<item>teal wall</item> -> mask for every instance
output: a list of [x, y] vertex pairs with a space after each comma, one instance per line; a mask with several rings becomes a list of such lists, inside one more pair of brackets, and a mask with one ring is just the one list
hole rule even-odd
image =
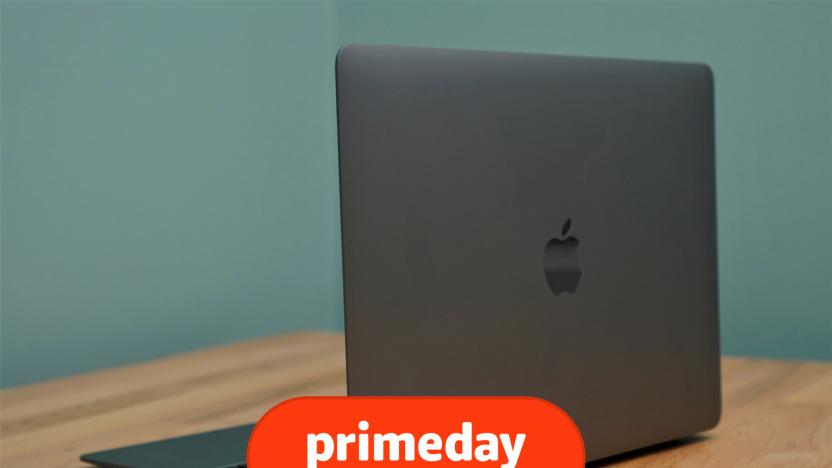
[[135, 361], [224, 342], [300, 328], [340, 328], [341, 304], [333, 58], [340, 43], [356, 41], [700, 61], [713, 65], [716, 81], [722, 333], [725, 353], [796, 358], [832, 358], [832, 3], [732, 3], [694, 2], [434, 3], [414, 2], [270, 3], [254, 2], [2, 3], [2, 318], [0, 333], [1, 384], [7, 386]]
[[333, 59], [337, 49], [333, 6], [322, 4], [147, 2], [41, 3], [3, 3], [2, 23], [2, 383], [7, 386], [146, 359], [180, 351], [298, 328], [340, 328], [341, 297]]

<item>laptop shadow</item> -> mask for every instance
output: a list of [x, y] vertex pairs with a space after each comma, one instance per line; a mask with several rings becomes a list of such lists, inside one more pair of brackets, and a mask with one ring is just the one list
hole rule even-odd
[[638, 458], [653, 454], [656, 454], [686, 446], [694, 445], [705, 441], [711, 438], [710, 436], [699, 434], [666, 442], [621, 454], [593, 461], [586, 464], [586, 468], [593, 468], [608, 467], [627, 462], [632, 461]]

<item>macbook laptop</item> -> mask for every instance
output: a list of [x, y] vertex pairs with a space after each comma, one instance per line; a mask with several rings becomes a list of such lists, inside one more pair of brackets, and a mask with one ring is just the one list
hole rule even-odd
[[[708, 66], [695, 64], [356, 44], [342, 47], [336, 63], [338, 112], [343, 266], [348, 388], [351, 395], [532, 395], [552, 401], [570, 414], [583, 434], [589, 461], [687, 436], [715, 426], [720, 416], [720, 392], [714, 158], [714, 83]], [[231, 466], [244, 464], [245, 445], [252, 426], [85, 455], [82, 459], [101, 466]]]

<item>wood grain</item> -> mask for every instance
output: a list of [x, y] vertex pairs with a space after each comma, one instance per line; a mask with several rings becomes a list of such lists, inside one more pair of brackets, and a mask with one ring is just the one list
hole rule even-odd
[[[0, 467], [84, 467], [78, 459], [79, 454], [118, 446], [252, 422], [277, 402], [298, 395], [340, 395], [345, 393], [343, 335], [333, 333], [297, 333], [238, 343], [119, 368], [100, 371], [8, 390], [0, 391]], [[593, 466], [696, 467], [750, 466], [757, 467], [832, 467], [832, 363], [794, 362], [740, 358], [723, 358], [723, 416], [720, 425], [714, 430], [690, 438], [602, 461]]]

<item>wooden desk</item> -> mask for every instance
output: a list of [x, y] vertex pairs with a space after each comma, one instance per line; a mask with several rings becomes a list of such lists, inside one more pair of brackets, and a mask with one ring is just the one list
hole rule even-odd
[[[278, 401], [298, 395], [341, 395], [346, 391], [342, 334], [300, 333], [233, 344], [111, 370], [106, 370], [0, 392], [0, 465], [4, 467], [79, 467], [78, 454], [135, 443], [252, 422]], [[723, 358], [723, 420], [716, 429], [690, 439], [606, 461], [604, 465], [627, 466], [784, 466], [832, 466], [832, 363], [812, 363], [736, 358]]]

